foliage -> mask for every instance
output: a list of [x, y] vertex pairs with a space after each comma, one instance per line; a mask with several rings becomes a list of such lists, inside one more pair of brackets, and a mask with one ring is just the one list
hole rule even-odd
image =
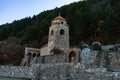
[[[116, 4], [110, 3], [114, 0], [104, 0], [104, 3], [100, 5], [97, 5], [101, 0], [83, 0], [85, 1], [80, 1], [76, 3], [71, 3], [73, 4], [63, 6], [60, 8], [56, 8], [52, 10], [49, 10], [42, 12], [39, 14], [32, 17], [27, 17], [23, 19], [19, 20], [16, 20], [11, 23], [4, 24], [0, 26], [0, 40], [4, 40], [11, 36], [16, 37], [23, 39], [23, 43], [26, 42], [31, 42], [32, 40], [36, 40], [41, 41], [44, 36], [47, 35], [48, 35], [49, 26], [51, 25], [51, 20], [53, 20], [58, 15], [59, 11], [63, 17], [66, 18], [67, 21], [70, 27], [70, 36], [72, 36], [72, 41], [75, 41], [73, 42], [77, 43], [80, 41], [88, 41], [86, 42], [92, 41], [90, 42], [94, 41], [95, 35], [95, 30], [99, 27], [101, 26], [102, 38], [104, 38], [104, 42], [102, 43], [108, 43], [113, 41], [117, 41], [117, 38], [120, 31], [120, 23], [119, 25], [120, 19], [120, 8], [119, 4], [118, 6], [114, 5]], [[96, 3], [96, 8], [94, 10], [90, 7], [93, 5], [95, 5]], [[101, 6], [99, 7], [97, 9], [97, 6]], [[102, 20], [104, 22], [99, 22]], [[98, 21], [99, 23], [99, 25], [98, 26]], [[115, 31], [115, 32], [113, 31], [114, 29]], [[116, 37], [114, 36], [115, 34], [116, 36]], [[119, 3], [119, 1], [117, 2]]]
[[101, 51], [102, 49], [101, 45], [97, 44], [95, 44], [91, 46], [92, 49], [97, 51]]
[[113, 47], [108, 50], [113, 51], [117, 51], [118, 49], [118, 47], [116, 46]]

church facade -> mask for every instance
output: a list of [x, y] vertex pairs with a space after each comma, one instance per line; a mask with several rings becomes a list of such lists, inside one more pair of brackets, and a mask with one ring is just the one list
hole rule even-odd
[[[50, 27], [49, 28], [49, 36], [48, 43], [43, 46], [41, 46], [43, 47], [38, 49], [36, 48], [32, 48], [26, 47], [25, 50], [25, 54], [20, 66], [0, 66], [0, 80], [43, 80], [86, 80], [120, 80], [120, 56], [119, 52], [114, 52], [106, 53], [102, 51], [92, 51], [90, 48], [89, 49], [87, 44], [84, 44], [85, 47], [81, 50], [80, 49], [75, 47], [73, 48], [72, 49], [69, 45], [69, 27], [67, 24], [66, 20], [60, 16], [54, 18]], [[101, 45], [101, 44], [97, 42], [95, 42], [91, 45]]]
[[66, 21], [65, 18], [64, 18], [59, 15], [60, 16], [58, 16], [52, 20], [51, 25], [49, 28], [49, 30], [48, 43], [43, 46], [42, 48], [38, 49], [34, 48], [30, 48], [26, 47], [25, 50], [25, 54], [23, 59], [21, 63], [21, 65], [25, 66], [29, 66], [35, 63], [75, 63], [84, 61], [82, 59], [82, 55], [80, 54], [81, 50], [78, 48], [71, 48], [69, 44], [69, 26]]

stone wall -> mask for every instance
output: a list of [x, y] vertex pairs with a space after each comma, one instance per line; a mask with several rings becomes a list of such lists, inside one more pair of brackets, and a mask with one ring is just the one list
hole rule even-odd
[[0, 76], [9, 77], [13, 77], [26, 78], [31, 78], [31, 76], [29, 72], [30, 71], [30, 67], [24, 66], [25, 67], [21, 66], [0, 66]]
[[120, 72], [108, 72], [106, 68], [87, 68], [86, 65], [78, 63], [77, 64], [69, 63], [58, 63], [54, 64], [35, 64], [30, 67], [21, 66], [17, 67], [19, 66], [0, 66], [0, 80], [119, 80], [120, 78]]
[[57, 53], [58, 52], [54, 52], [54, 56], [53, 54], [51, 55], [47, 55], [36, 57], [31, 57], [27, 56], [22, 59], [21, 66], [31, 66], [32, 64], [41, 63], [41, 64], [44, 63], [44, 64], [49, 63], [63, 63], [67, 62], [67, 54], [63, 52]]
[[41, 65], [37, 64], [35, 65], [30, 66], [32, 67], [24, 66], [0, 66], [0, 80], [34, 80], [34, 78], [38, 78], [36, 77], [40, 75], [38, 75], [40, 71], [39, 69], [41, 68], [39, 66]]
[[53, 55], [48, 55], [43, 57], [43, 63], [65, 63], [67, 61], [66, 58], [66, 53], [56, 53]]
[[42, 80], [116, 80], [120, 79], [120, 73], [118, 72], [119, 73], [115, 72], [117, 73], [113, 72], [115, 73], [111, 72], [107, 72], [107, 69], [105, 68], [95, 68], [85, 69], [87, 68], [83, 67], [83, 64], [79, 64], [79, 63], [75, 65], [74, 65], [71, 63], [58, 63], [60, 64], [56, 64], [52, 65], [54, 64], [50, 65], [52, 64], [47, 65], [49, 64], [45, 65], [41, 65], [40, 70], [41, 70], [40, 73], [39, 79]]
[[[80, 63], [82, 62], [74, 63], [66, 63], [66, 56], [68, 56], [64, 53], [56, 53], [53, 55], [45, 56], [41, 56], [40, 59], [35, 59], [32, 65], [30, 66], [0, 66], [0, 80], [30, 80], [28, 79], [35, 80], [120, 80], [120, 72], [116, 72], [119, 71], [120, 71], [120, 56], [119, 52], [111, 52], [107, 53], [101, 53], [100, 62], [100, 66], [95, 67], [94, 60], [96, 58], [97, 52], [96, 55], [91, 55], [94, 57], [92, 63]], [[104, 65], [109, 61], [110, 62], [107, 68], [102, 68], [106, 66]], [[94, 51], [92, 54], [95, 54]], [[107, 60], [106, 56], [107, 58], [108, 56], [108, 61]], [[96, 59], [95, 62], [97, 62]]]
[[110, 52], [109, 55], [110, 57], [109, 58], [110, 62], [109, 69], [115, 71], [120, 71], [120, 52]]

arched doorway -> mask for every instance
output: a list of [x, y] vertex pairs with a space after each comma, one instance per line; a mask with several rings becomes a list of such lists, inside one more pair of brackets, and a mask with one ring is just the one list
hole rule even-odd
[[71, 63], [72, 62], [76, 62], [76, 53], [73, 51], [72, 50], [69, 54], [69, 62]]

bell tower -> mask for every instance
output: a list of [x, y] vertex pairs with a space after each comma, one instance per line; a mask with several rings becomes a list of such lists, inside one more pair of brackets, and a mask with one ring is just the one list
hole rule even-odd
[[49, 50], [57, 49], [58, 50], [64, 51], [64, 52], [68, 50], [69, 48], [69, 28], [65, 19], [59, 15], [60, 16], [58, 16], [52, 20], [51, 27], [50, 25], [49, 31], [48, 46]]

